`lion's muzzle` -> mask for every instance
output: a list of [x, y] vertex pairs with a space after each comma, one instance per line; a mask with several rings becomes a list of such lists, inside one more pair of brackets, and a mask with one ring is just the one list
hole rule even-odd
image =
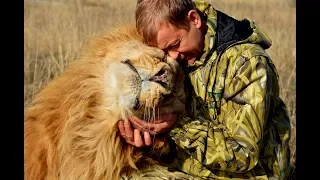
[[149, 79], [149, 81], [152, 81], [158, 83], [165, 88], [169, 87], [168, 86], [168, 81], [167, 77], [168, 71], [163, 68], [159, 71], [159, 72]]

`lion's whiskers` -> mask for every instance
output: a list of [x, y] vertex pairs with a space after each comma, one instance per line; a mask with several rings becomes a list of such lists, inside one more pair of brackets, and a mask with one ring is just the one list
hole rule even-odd
[[[154, 89], [151, 89], [150, 97], [145, 100], [144, 112], [143, 113], [143, 118], [146, 122], [150, 123], [155, 122], [157, 116], [159, 120], [159, 108], [157, 108], [157, 104], [153, 101], [153, 99], [158, 93], [159, 92], [154, 92]], [[151, 127], [149, 124], [146, 130], [146, 131], [150, 132], [151, 131]], [[155, 142], [155, 135], [152, 135], [152, 142]]]

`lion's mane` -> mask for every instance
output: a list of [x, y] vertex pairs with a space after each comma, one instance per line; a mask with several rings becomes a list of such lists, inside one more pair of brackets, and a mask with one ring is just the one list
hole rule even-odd
[[75, 61], [63, 74], [51, 82], [36, 95], [34, 100], [25, 111], [24, 134], [24, 156], [25, 180], [40, 180], [45, 179], [50, 180], [63, 179], [78, 180], [119, 179], [121, 175], [125, 174], [129, 175], [135, 172], [139, 169], [137, 162], [144, 158], [140, 150], [126, 143], [120, 137], [118, 132], [117, 121], [121, 118], [125, 119], [130, 115], [130, 111], [124, 107], [105, 98], [103, 94], [109, 90], [102, 85], [107, 83], [104, 75], [105, 65], [100, 59], [110, 57], [108, 61], [113, 61], [113, 58], [119, 56], [117, 48], [119, 44], [133, 40], [143, 41], [133, 26], [126, 26], [121, 28], [117, 28], [109, 32], [105, 36], [94, 38], [86, 51], [79, 60]]

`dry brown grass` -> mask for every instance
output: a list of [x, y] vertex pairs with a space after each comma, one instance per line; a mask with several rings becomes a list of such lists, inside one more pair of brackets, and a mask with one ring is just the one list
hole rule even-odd
[[[81, 49], [87, 42], [87, 38], [95, 34], [101, 33], [104, 29], [115, 25], [119, 22], [134, 22], [134, 18], [135, 0], [120, 0], [116, 1], [104, 0], [24, 0], [24, 101], [26, 106], [32, 99], [34, 94], [52, 79], [61, 73], [69, 63], [77, 58]], [[296, 117], [296, 32], [296, 9], [294, 0], [270, 0], [266, 1], [252, 0], [208, 0], [215, 8], [239, 19], [244, 18], [249, 18], [255, 21], [269, 36], [273, 40], [273, 44], [271, 48], [267, 50], [274, 62], [279, 72], [280, 78], [281, 96], [287, 105], [292, 124], [292, 136], [290, 144], [292, 153], [292, 167], [295, 168], [295, 157], [296, 141], [295, 137]]]

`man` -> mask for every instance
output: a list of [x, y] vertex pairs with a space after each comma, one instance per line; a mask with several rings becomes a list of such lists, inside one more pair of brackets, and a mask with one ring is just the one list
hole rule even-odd
[[[163, 115], [153, 123], [148, 123], [134, 116], [128, 121], [119, 121], [120, 132], [127, 142], [139, 147], [152, 145], [150, 134], [156, 134], [171, 130], [170, 135], [176, 146], [176, 153], [171, 165], [186, 173], [203, 178], [222, 179], [286, 179], [288, 172], [290, 155], [288, 142], [290, 137], [290, 124], [285, 105], [279, 96], [278, 74], [276, 69], [265, 50], [271, 46], [271, 42], [264, 32], [258, 28], [254, 22], [246, 19], [239, 21], [215, 9], [207, 1], [175, 0], [138, 0], [136, 10], [136, 23], [138, 31], [149, 45], [161, 48], [182, 65], [187, 73], [188, 101], [191, 105], [188, 110], [189, 117], [179, 117], [175, 114]], [[143, 131], [144, 137], [139, 133]], [[146, 128], [152, 130], [147, 132]]]

